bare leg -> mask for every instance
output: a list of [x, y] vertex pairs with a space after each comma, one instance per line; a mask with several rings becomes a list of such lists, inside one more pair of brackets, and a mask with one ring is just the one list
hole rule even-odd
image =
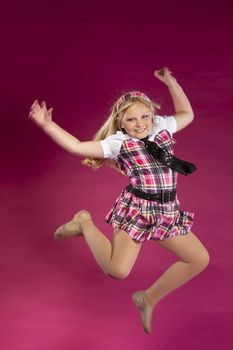
[[94, 224], [92, 220], [88, 220], [81, 224], [81, 230], [83, 235], [97, 262], [101, 268], [105, 273], [111, 277], [119, 279], [125, 278], [131, 270], [135, 262], [141, 248], [141, 244], [134, 242], [128, 234], [124, 231], [119, 229], [114, 231], [113, 239], [111, 243], [104, 234], [102, 234], [98, 228]]
[[131, 270], [135, 262], [142, 244], [134, 242], [131, 238], [125, 231], [118, 229], [114, 231], [113, 239], [111, 243], [105, 235], [100, 232], [93, 222], [90, 213], [85, 210], [82, 210], [74, 215], [73, 219], [58, 228], [55, 233], [55, 239], [63, 239], [76, 236], [84, 236], [85, 239], [99, 265], [104, 272], [111, 277], [121, 279], [126, 277]]
[[182, 285], [199, 273], [208, 265], [209, 261], [209, 255], [205, 247], [195, 235], [191, 231], [187, 235], [183, 236], [172, 237], [164, 241], [155, 241], [156, 243], [172, 252], [181, 258], [181, 260], [171, 265], [155, 283], [151, 287], [146, 290], [146, 293], [150, 302], [152, 306], [155, 306], [159, 300], [160, 300], [169, 293]]
[[140, 311], [142, 324], [146, 333], [151, 333], [151, 325], [153, 310], [158, 302], [160, 300], [172, 291], [182, 285], [203, 270], [207, 265], [209, 261], [209, 256], [207, 250], [193, 233], [189, 232], [187, 235], [183, 236], [172, 237], [164, 241], [154, 241], [158, 244], [179, 256], [182, 260], [177, 262], [170, 266], [156, 282], [150, 287], [147, 290], [134, 293], [133, 297], [133, 301]]

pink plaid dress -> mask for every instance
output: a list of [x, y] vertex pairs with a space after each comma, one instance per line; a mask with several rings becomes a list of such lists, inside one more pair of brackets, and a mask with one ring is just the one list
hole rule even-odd
[[[164, 240], [174, 236], [187, 234], [190, 230], [193, 223], [194, 213], [179, 210], [180, 204], [177, 198], [173, 201], [165, 203], [161, 203], [136, 197], [133, 193], [129, 192], [126, 187], [117, 198], [115, 203], [111, 210], [107, 215], [105, 219], [112, 227], [121, 229], [128, 233], [133, 240], [141, 243], [151, 239], [156, 240]], [[177, 180], [177, 173], [154, 159], [148, 152], [143, 141], [129, 137], [125, 137], [121, 144], [120, 150], [116, 160], [128, 176], [133, 187], [142, 191], [149, 193], [156, 193], [162, 190], [172, 190], [176, 188]], [[158, 132], [153, 138], [160, 148], [166, 147], [169, 152], [173, 153], [172, 146], [174, 142], [169, 131], [165, 129]]]

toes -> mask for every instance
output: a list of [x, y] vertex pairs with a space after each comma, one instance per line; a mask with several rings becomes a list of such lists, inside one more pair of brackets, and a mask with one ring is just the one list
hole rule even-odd
[[64, 229], [64, 225], [60, 226], [55, 232], [55, 234], [60, 234], [63, 229]]
[[64, 225], [60, 226], [55, 232], [54, 235], [56, 239], [61, 239], [66, 238], [67, 234], [66, 230], [67, 232], [67, 230], [65, 226], [66, 225]]
[[54, 235], [55, 239], [59, 239], [63, 238], [63, 235], [61, 231], [62, 230], [62, 226], [60, 227], [55, 231]]

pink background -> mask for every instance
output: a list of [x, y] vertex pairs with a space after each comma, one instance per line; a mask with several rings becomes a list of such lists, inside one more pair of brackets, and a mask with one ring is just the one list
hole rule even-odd
[[[201, 1], [118, 1], [114, 3], [106, 0], [97, 2], [83, 1], [20, 1], [2, 5], [0, 13], [1, 33], [1, 232], [0, 350], [127, 349], [190, 349], [232, 349], [232, 279], [232, 217], [231, 208], [232, 151], [232, 65], [233, 61], [232, 40], [232, 5], [224, 1], [213, 2]], [[54, 121], [81, 140], [89, 140], [107, 117], [112, 104], [122, 92], [131, 89], [138, 89], [162, 104], [161, 114], [171, 114], [173, 110], [167, 88], [153, 76], [153, 71], [166, 65], [172, 70], [189, 97], [195, 113], [195, 122], [176, 136], [176, 155], [198, 164], [198, 171], [190, 177], [179, 176], [178, 190], [182, 208], [195, 212], [193, 231], [207, 248], [210, 254], [210, 264], [202, 273], [163, 299], [157, 306], [153, 321], [153, 333], [147, 336], [141, 327], [138, 313], [131, 301], [131, 293], [152, 284], [177, 257], [150, 242], [145, 244], [130, 276], [120, 281], [107, 278], [99, 268], [82, 238], [58, 242], [53, 240], [53, 231], [82, 208], [90, 210], [97, 225], [110, 239], [113, 231], [103, 220], [127, 180], [118, 173], [106, 168], [95, 172], [81, 165], [81, 160], [66, 152], [54, 143], [26, 118], [33, 99], [46, 100], [49, 107], [54, 107]]]

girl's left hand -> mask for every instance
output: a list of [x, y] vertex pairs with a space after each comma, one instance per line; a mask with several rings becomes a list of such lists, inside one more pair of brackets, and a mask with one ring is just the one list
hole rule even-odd
[[177, 82], [174, 76], [173, 76], [171, 71], [167, 67], [163, 67], [163, 68], [159, 70], [155, 70], [153, 75], [161, 81], [168, 86], [170, 86], [175, 83]]

